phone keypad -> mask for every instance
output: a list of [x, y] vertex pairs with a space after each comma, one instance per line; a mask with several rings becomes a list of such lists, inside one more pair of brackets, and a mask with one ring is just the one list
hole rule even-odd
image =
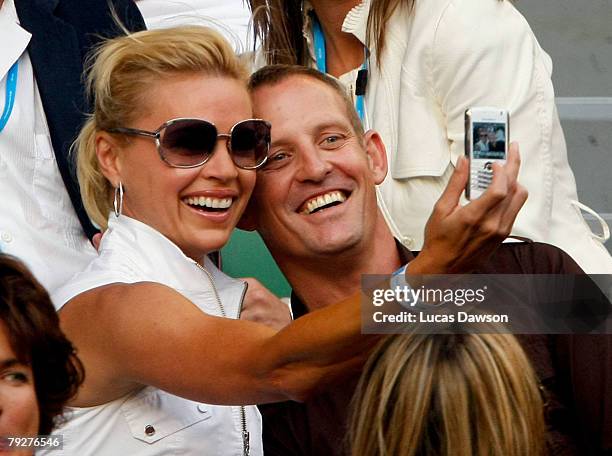
[[493, 179], [492, 164], [491, 162], [487, 162], [482, 169], [476, 171], [472, 171], [471, 176], [472, 180], [475, 184], [475, 187], [481, 190], [486, 190], [490, 185]]

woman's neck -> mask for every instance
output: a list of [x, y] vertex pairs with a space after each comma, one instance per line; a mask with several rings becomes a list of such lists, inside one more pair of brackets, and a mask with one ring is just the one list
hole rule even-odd
[[353, 34], [342, 32], [342, 25], [346, 16], [351, 9], [361, 2], [358, 0], [341, 0], [337, 1], [329, 0], [311, 0], [311, 3], [316, 13], [325, 37], [327, 72], [332, 75], [337, 77], [360, 66], [363, 62], [364, 56], [364, 50], [363, 45]]

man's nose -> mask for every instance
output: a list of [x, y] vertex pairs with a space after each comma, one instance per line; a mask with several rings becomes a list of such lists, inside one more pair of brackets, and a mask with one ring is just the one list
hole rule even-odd
[[321, 181], [332, 171], [332, 165], [325, 155], [326, 154], [315, 147], [311, 147], [307, 150], [303, 150], [300, 155], [299, 166], [297, 177], [299, 180], [306, 181]]

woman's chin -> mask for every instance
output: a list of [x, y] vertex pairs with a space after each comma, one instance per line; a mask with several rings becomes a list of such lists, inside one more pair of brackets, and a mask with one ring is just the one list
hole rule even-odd
[[180, 245], [179, 246], [186, 255], [197, 260], [212, 252], [220, 250], [228, 243], [231, 235], [231, 231], [227, 232], [214, 230], [206, 230], [206, 232], [198, 234], [194, 239], [192, 238], [191, 242]]

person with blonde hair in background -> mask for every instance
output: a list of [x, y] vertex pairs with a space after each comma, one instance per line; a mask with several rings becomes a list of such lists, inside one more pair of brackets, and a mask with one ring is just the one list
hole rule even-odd
[[352, 456], [443, 456], [462, 455], [485, 456], [495, 455], [514, 456], [540, 456], [545, 454], [544, 406], [535, 373], [517, 339], [511, 334], [408, 334], [389, 336], [381, 341], [367, 362], [355, 393], [350, 421], [349, 440]]

